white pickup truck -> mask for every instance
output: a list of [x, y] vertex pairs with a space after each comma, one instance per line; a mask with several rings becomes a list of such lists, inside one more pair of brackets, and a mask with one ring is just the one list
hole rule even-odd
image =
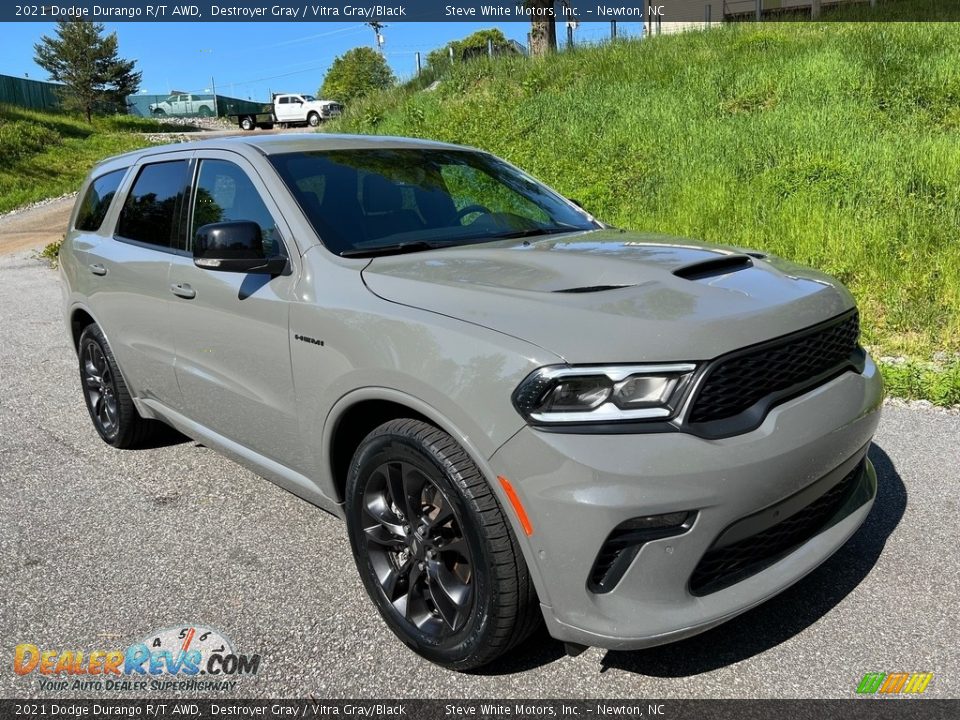
[[154, 117], [171, 116], [194, 116], [209, 117], [215, 114], [215, 101], [212, 95], [197, 95], [185, 93], [173, 93], [161, 102], [150, 104], [149, 108]]
[[282, 127], [305, 124], [314, 127], [326, 120], [339, 116], [344, 106], [334, 101], [316, 99], [313, 95], [297, 94], [274, 94], [272, 105], [266, 105], [260, 113], [244, 113], [227, 115], [243, 129], [249, 131], [258, 128], [269, 129], [276, 125]]

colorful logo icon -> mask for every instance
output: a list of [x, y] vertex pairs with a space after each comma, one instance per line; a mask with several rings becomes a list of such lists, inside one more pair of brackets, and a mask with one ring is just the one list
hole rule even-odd
[[868, 673], [864, 675], [855, 692], [862, 695], [883, 694], [887, 695], [900, 694], [923, 694], [933, 678], [933, 673], [884, 673]]

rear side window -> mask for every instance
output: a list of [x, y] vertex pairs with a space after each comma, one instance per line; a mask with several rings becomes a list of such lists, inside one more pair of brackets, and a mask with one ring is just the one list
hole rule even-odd
[[82, 201], [75, 225], [75, 229], [94, 232], [99, 230], [120, 184], [126, 172], [126, 168], [107, 173], [95, 179], [90, 185]]
[[182, 160], [145, 165], [141, 170], [126, 200], [118, 223], [117, 234], [123, 238], [163, 247], [176, 246], [176, 235], [179, 229], [178, 216], [188, 180], [187, 171], [189, 162]]

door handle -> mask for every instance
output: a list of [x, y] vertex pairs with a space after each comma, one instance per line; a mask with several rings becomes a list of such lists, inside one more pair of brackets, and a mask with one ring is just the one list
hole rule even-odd
[[89, 265], [89, 269], [92, 274], [99, 276], [105, 276], [108, 271], [103, 265], [98, 263], [94, 263]]
[[175, 283], [170, 286], [171, 292], [176, 296], [187, 299], [192, 299], [196, 297], [196, 292], [188, 283]]

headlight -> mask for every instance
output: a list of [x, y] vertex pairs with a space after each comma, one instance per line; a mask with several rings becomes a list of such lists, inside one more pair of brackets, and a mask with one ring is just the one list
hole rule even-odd
[[665, 420], [673, 415], [697, 366], [692, 363], [609, 366], [551, 366], [540, 368], [527, 377], [517, 388], [513, 396], [514, 405], [522, 415], [534, 424], [616, 422]]

